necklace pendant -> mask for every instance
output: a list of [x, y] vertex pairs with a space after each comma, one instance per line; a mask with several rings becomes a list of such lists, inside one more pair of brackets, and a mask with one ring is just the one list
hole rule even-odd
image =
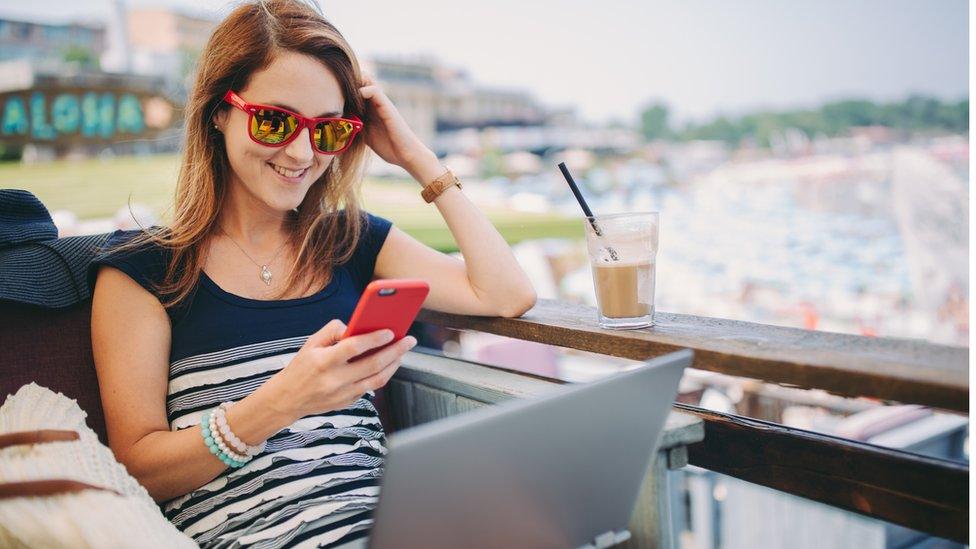
[[266, 285], [270, 286], [272, 274], [268, 266], [269, 265], [261, 265], [261, 274], [260, 276], [262, 280]]

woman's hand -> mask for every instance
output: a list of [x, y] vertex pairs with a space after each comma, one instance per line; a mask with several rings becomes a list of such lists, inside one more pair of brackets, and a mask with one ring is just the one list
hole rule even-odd
[[422, 164], [428, 164], [432, 161], [436, 163], [436, 155], [426, 147], [410, 128], [390, 99], [370, 77], [363, 76], [364, 85], [359, 91], [366, 101], [367, 115], [368, 119], [364, 130], [368, 146], [386, 162], [400, 166], [417, 178]]
[[284, 416], [296, 420], [306, 416], [346, 408], [368, 391], [373, 391], [385, 385], [400, 365], [404, 353], [416, 345], [416, 339], [411, 336], [406, 337], [377, 353], [350, 363], [349, 359], [369, 350], [389, 343], [394, 336], [391, 330], [380, 330], [339, 340], [347, 327], [338, 319], [331, 321], [310, 337], [288, 365], [270, 379], [262, 389], [275, 391], [274, 405]]

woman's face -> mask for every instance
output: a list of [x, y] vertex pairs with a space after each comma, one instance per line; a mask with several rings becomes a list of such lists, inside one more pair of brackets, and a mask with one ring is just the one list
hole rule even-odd
[[[245, 194], [271, 210], [284, 213], [297, 207], [303, 200], [309, 188], [325, 171], [337, 156], [318, 153], [311, 146], [308, 128], [303, 128], [295, 139], [283, 147], [269, 147], [255, 142], [249, 137], [248, 114], [236, 107], [219, 112], [215, 121], [223, 134], [232, 175], [230, 183], [232, 192]], [[267, 68], [254, 73], [246, 87], [235, 91], [247, 103], [281, 107], [308, 117], [332, 116], [343, 112], [344, 100], [339, 81], [323, 63], [308, 55], [287, 51], [279, 54]]]

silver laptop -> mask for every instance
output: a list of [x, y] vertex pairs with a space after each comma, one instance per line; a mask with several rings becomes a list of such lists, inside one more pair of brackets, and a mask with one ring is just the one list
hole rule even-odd
[[373, 549], [539, 547], [606, 547], [629, 539], [628, 524], [644, 477], [654, 456], [684, 369], [692, 363], [692, 351], [683, 350], [648, 361], [645, 365], [595, 382], [562, 386], [544, 397], [508, 401], [391, 434], [378, 507], [370, 539], [361, 541]]

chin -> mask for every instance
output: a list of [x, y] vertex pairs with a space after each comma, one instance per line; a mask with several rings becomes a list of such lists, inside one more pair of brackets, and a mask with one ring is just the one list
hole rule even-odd
[[307, 191], [299, 194], [293, 193], [283, 193], [278, 189], [264, 189], [259, 198], [268, 209], [281, 213], [285, 213], [298, 207], [304, 199]]
[[304, 200], [304, 195], [296, 200], [290, 200], [286, 202], [280, 202], [272, 207], [277, 210], [283, 213], [286, 213], [297, 208]]

